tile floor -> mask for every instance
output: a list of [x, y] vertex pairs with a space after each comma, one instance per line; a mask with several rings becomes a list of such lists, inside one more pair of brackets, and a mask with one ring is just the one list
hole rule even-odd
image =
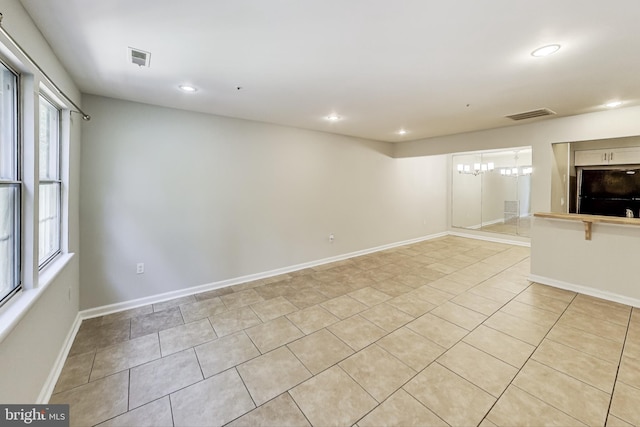
[[237, 286], [208, 292], [83, 321], [50, 402], [71, 404], [71, 424], [81, 426], [391, 426], [460, 426], [569, 425], [614, 426], [640, 425], [640, 309], [528, 282], [529, 249], [450, 236]]

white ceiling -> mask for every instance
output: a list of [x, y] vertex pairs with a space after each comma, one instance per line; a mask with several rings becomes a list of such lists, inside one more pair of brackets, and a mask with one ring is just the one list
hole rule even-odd
[[[387, 141], [401, 141], [544, 120], [513, 122], [503, 116], [544, 107], [566, 116], [601, 110], [606, 101], [621, 99], [627, 106], [640, 104], [640, 0], [453, 0], [322, 0], [101, 0], [20, 0], [83, 92], [159, 105]], [[128, 46], [151, 52], [151, 68], [141, 68], [129, 62]], [[531, 57], [531, 50], [550, 43], [560, 43], [562, 50], [546, 58]], [[194, 94], [180, 93], [177, 85], [189, 82], [200, 89]], [[324, 119], [330, 113], [338, 113], [343, 119], [333, 124]], [[401, 127], [410, 131], [405, 137], [395, 134]]]

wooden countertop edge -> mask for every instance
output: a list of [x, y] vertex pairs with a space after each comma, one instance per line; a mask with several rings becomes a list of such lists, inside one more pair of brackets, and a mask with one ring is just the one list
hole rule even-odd
[[615, 217], [611, 216], [590, 215], [582, 214], [561, 213], [541, 212], [534, 213], [534, 217], [563, 220], [578, 221], [586, 223], [603, 223], [623, 225], [627, 225], [640, 226], [640, 218]]

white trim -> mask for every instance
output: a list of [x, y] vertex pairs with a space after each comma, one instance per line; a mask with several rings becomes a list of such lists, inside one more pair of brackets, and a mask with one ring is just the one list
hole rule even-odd
[[335, 262], [380, 251], [446, 236], [451, 233], [446, 232], [442, 232], [417, 238], [389, 244], [314, 261], [281, 268], [268, 271], [210, 283], [178, 290], [137, 299], [84, 310], [80, 312], [83, 319], [93, 318], [113, 313], [146, 305], [162, 302], [176, 298], [240, 284], [284, 274], [321, 265]]
[[471, 234], [462, 232], [454, 231], [449, 231], [448, 234], [454, 236], [473, 239], [506, 244], [513, 245], [517, 246], [530, 247], [531, 245], [530, 241], [522, 241], [506, 239], [506, 238], [487, 236], [489, 235]]
[[611, 301], [635, 307], [640, 307], [640, 299], [633, 298], [595, 288], [571, 283], [550, 278], [531, 274], [529, 278], [530, 281], [559, 288]]
[[39, 284], [35, 289], [24, 289], [10, 299], [0, 311], [0, 343], [5, 339], [36, 302], [47, 288], [64, 269], [73, 257], [74, 253], [60, 254], [54, 261], [42, 270], [39, 274], [38, 280]]
[[36, 401], [37, 404], [44, 404], [48, 403], [62, 370], [76, 335], [82, 322], [82, 318], [79, 311], [67, 336], [49, 375]]

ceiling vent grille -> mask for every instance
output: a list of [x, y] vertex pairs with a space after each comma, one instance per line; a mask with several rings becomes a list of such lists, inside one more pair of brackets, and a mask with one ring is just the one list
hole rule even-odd
[[515, 121], [524, 120], [539, 117], [553, 115], [557, 114], [555, 112], [549, 109], [545, 108], [540, 108], [542, 109], [538, 109], [520, 113], [509, 115], [505, 117]]
[[149, 67], [150, 63], [150, 59], [151, 53], [138, 49], [129, 47], [129, 56], [131, 63], [137, 65], [141, 67]]

